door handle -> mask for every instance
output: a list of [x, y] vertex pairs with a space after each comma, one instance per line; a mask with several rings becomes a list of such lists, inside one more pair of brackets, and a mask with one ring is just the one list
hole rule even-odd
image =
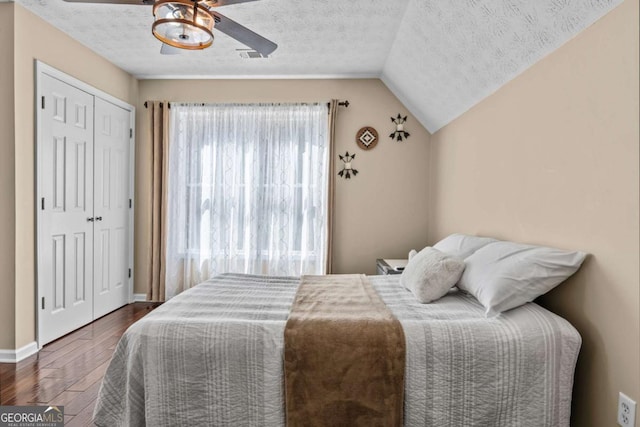
[[98, 221], [102, 221], [102, 217], [100, 216], [98, 217], [96, 217], [95, 220]]
[[93, 222], [94, 220], [94, 218], [92, 217], [90, 217], [88, 218], [87, 219], [88, 222]]

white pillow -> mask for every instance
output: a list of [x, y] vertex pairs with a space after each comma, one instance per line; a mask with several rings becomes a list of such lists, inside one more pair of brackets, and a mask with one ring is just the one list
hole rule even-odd
[[411, 291], [418, 300], [422, 303], [428, 303], [437, 300], [446, 294], [458, 281], [465, 267], [464, 261], [441, 252], [436, 249], [430, 247], [426, 247], [410, 259], [401, 276], [400, 281], [403, 286]]
[[545, 294], [570, 276], [580, 267], [586, 256], [583, 252], [572, 252], [552, 248], [498, 241], [482, 247], [465, 260], [466, 268], [458, 284], [458, 288], [471, 294], [486, 308], [486, 316], [490, 317], [532, 301], [539, 296]]
[[481, 237], [462, 234], [453, 234], [436, 243], [433, 247], [443, 252], [457, 257], [463, 259], [467, 258], [479, 249], [490, 243], [498, 241], [496, 239], [485, 237]]

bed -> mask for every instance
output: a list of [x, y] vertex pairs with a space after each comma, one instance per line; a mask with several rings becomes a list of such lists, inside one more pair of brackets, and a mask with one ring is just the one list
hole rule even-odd
[[[280, 426], [285, 424], [283, 369], [283, 333], [300, 278], [224, 274], [201, 284], [173, 298], [130, 327], [119, 342], [102, 384], [93, 419], [98, 426], [168, 426], [189, 425]], [[581, 343], [580, 335], [567, 321], [531, 302], [492, 318], [485, 317], [485, 309], [473, 296], [453, 289], [435, 303], [422, 305], [399, 283], [400, 275], [368, 277], [375, 290], [402, 325], [406, 341], [406, 361], [404, 385], [404, 424], [408, 426], [569, 426], [574, 368]]]

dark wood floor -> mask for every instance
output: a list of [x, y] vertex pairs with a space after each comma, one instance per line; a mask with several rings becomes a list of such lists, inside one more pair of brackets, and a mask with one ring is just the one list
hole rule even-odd
[[39, 353], [16, 364], [0, 363], [0, 405], [51, 405], [64, 406], [66, 427], [91, 425], [93, 410], [101, 382], [116, 345], [123, 332], [133, 323], [155, 308], [158, 304], [146, 303], [135, 303], [124, 307], [105, 316], [82, 328], [46, 345]]

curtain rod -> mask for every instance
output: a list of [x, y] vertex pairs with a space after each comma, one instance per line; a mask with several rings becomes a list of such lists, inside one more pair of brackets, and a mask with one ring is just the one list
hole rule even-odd
[[[350, 104], [351, 103], [347, 100], [343, 101], [338, 102], [338, 106], [343, 106], [346, 108], [348, 108]], [[146, 100], [144, 103], [144, 107], [147, 108], [148, 108], [148, 103]], [[162, 102], [159, 104], [161, 108], [163, 107], [163, 103]], [[207, 104], [203, 103], [202, 102], [202, 106], [204, 106]], [[168, 103], [168, 108], [170, 108], [170, 103]], [[328, 106], [330, 106], [330, 103], [327, 103]]]
[[[145, 101], [144, 104], [143, 104], [145, 108], [148, 108], [148, 101]], [[163, 104], [161, 101], [159, 104], [160, 108], [163, 108]], [[172, 108], [171, 107], [170, 103], [167, 103], [168, 108]], [[205, 104], [203, 103], [202, 105], [204, 106]]]
[[[340, 106], [345, 106], [343, 107], [348, 108], [350, 104], [351, 103], [347, 100], [343, 101], [339, 101], [337, 105]], [[330, 103], [328, 103], [327, 104], [330, 108]]]

